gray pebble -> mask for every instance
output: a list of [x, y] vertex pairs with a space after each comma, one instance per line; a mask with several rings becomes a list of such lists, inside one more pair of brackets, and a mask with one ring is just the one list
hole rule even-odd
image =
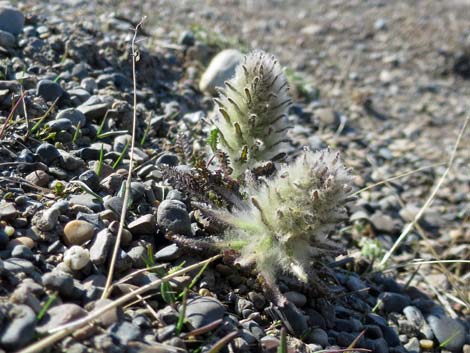
[[91, 121], [95, 120], [99, 120], [103, 118], [107, 111], [109, 106], [108, 103], [101, 103], [90, 105], [86, 105], [86, 101], [84, 104], [80, 105], [77, 109], [84, 114], [87, 119]]
[[100, 265], [105, 263], [115, 238], [111, 232], [107, 229], [102, 229], [96, 236], [91, 245], [90, 250], [90, 259], [92, 263], [96, 265]]
[[[172, 306], [168, 305], [157, 312], [157, 319], [167, 325], [169, 325], [174, 324], [178, 322], [179, 315], [178, 313]], [[188, 315], [187, 311], [185, 315]]]
[[17, 245], [12, 249], [11, 256], [28, 260], [32, 260], [34, 259], [34, 255], [32, 251], [27, 246], [19, 244], [20, 245]]
[[171, 325], [167, 325], [157, 330], [157, 338], [159, 342], [164, 341], [171, 338], [171, 337], [175, 335], [176, 324], [172, 324]]
[[49, 209], [42, 211], [38, 212], [33, 219], [33, 223], [36, 225], [39, 230], [44, 231], [49, 231], [53, 230], [56, 226], [60, 215], [60, 211], [58, 209], [54, 208], [49, 208]]
[[101, 203], [92, 195], [88, 194], [80, 194], [78, 195], [72, 195], [69, 199], [70, 204], [73, 205], [75, 204], [84, 206], [96, 212], [100, 212], [103, 208]]
[[401, 222], [379, 211], [373, 214], [370, 218], [370, 220], [375, 229], [382, 232], [389, 234], [396, 234], [400, 231], [401, 227]]
[[12, 274], [21, 273], [31, 274], [35, 271], [35, 267], [33, 263], [31, 261], [24, 259], [12, 257], [11, 258], [5, 259], [3, 262], [4, 267], [4, 271], [8, 271], [12, 273]]
[[139, 327], [131, 323], [126, 321], [122, 321], [114, 324], [108, 329], [109, 334], [114, 337], [118, 339], [121, 344], [126, 345], [131, 341], [137, 340], [141, 336], [141, 331]]
[[61, 86], [57, 83], [47, 79], [42, 79], [44, 80], [40, 80], [37, 86], [37, 95], [42, 97], [47, 101], [51, 102], [56, 100], [56, 99], [61, 97], [65, 92]]
[[86, 316], [88, 312], [80, 306], [76, 304], [70, 303], [61, 304], [48, 309], [47, 313], [41, 321], [39, 327], [37, 327], [37, 331], [44, 334], [53, 329], [79, 318]]
[[1, 202], [0, 205], [0, 219], [5, 220], [11, 220], [15, 219], [18, 213], [14, 203], [8, 202]]
[[152, 214], [148, 214], [140, 217], [129, 223], [128, 228], [130, 232], [134, 235], [153, 235], [156, 229], [156, 221], [153, 215]]
[[49, 130], [53, 132], [57, 132], [63, 130], [68, 130], [70, 131], [72, 127], [72, 124], [70, 120], [62, 118], [63, 119], [58, 119], [51, 121], [47, 123], [47, 128], [48, 126]]
[[157, 222], [161, 227], [165, 228], [170, 231], [177, 234], [187, 235], [191, 235], [191, 223], [190, 218], [185, 206], [182, 202], [175, 200], [164, 200], [159, 206], [157, 212]]
[[6, 5], [4, 3], [0, 5], [0, 30], [8, 32], [16, 36], [16, 35], [20, 34], [23, 30], [25, 19], [23, 13], [17, 9]]
[[323, 348], [329, 345], [328, 339], [328, 335], [323, 329], [319, 328], [314, 328], [308, 336], [308, 338], [309, 342], [314, 343], [319, 345]]
[[286, 298], [298, 307], [302, 307], [306, 304], [307, 300], [306, 296], [301, 293], [294, 291], [288, 291], [290, 292], [285, 292], [284, 295]]
[[42, 280], [44, 286], [48, 289], [53, 291], [57, 291], [61, 297], [67, 298], [71, 298], [74, 293], [74, 284], [73, 277], [65, 272], [59, 271], [52, 271], [54, 272], [49, 272], [43, 275]]
[[132, 260], [123, 249], [119, 250], [117, 254], [115, 266], [115, 270], [117, 273], [121, 273], [126, 271], [130, 269], [132, 266]]
[[93, 94], [94, 90], [97, 89], [97, 84], [95, 79], [93, 78], [87, 77], [82, 80], [80, 84], [81, 87], [86, 90], [91, 94]]
[[16, 40], [15, 36], [8, 32], [1, 30], [0, 31], [0, 46], [9, 49], [7, 48], [12, 48], [16, 46]]
[[187, 301], [186, 312], [186, 316], [193, 328], [198, 328], [208, 324], [216, 320], [223, 318], [226, 311], [225, 307], [216, 299], [211, 297], [202, 297], [198, 296], [190, 299]]
[[80, 175], [78, 179], [84, 183], [88, 186], [94, 191], [97, 192], [100, 186], [100, 180], [97, 174], [92, 170], [87, 170], [81, 174]]
[[432, 315], [427, 316], [427, 321], [439, 343], [448, 342], [445, 346], [446, 351], [447, 350], [460, 352], [462, 348], [465, 343], [466, 335], [465, 327], [460, 322], [456, 320], [443, 315], [437, 315], [432, 314]]
[[13, 305], [8, 310], [7, 314], [8, 318], [5, 326], [0, 336], [0, 346], [10, 351], [14, 351], [25, 346], [27, 344], [33, 339], [35, 331], [36, 321], [36, 316], [33, 310], [29, 306], [23, 305]]
[[66, 170], [67, 171], [75, 171], [83, 167], [84, 166], [84, 162], [81, 158], [74, 156], [71, 154], [65, 151], [61, 150], [59, 150], [60, 155], [61, 153], [61, 158], [59, 159], [60, 167]]
[[36, 150], [36, 154], [39, 155], [40, 158], [43, 163], [49, 166], [61, 158], [61, 155], [59, 151], [52, 145], [46, 142], [38, 146]]
[[117, 196], [111, 196], [113, 197], [106, 198], [104, 201], [104, 207], [114, 212], [118, 215], [122, 214], [121, 213], [122, 208], [123, 204], [123, 200], [121, 197]]
[[[145, 267], [145, 262], [142, 260], [144, 259], [147, 253], [147, 249], [143, 246], [139, 245], [132, 248], [128, 251], [128, 255], [131, 259], [132, 260], [133, 268], [140, 268]], [[91, 248], [90, 251], [91, 253]]]
[[154, 257], [155, 261], [162, 262], [175, 260], [179, 258], [181, 254], [181, 249], [176, 245], [178, 244], [172, 244], [170, 245], [165, 247], [155, 253]]
[[79, 123], [81, 127], [85, 126], [86, 122], [86, 118], [84, 114], [80, 111], [74, 108], [70, 108], [62, 110], [56, 115], [56, 120], [60, 120], [64, 119], [69, 120], [72, 126], [77, 126]]

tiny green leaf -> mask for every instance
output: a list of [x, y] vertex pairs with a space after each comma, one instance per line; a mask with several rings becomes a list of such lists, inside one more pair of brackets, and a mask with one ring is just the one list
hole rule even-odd
[[218, 138], [219, 130], [218, 128], [213, 128], [210, 132], [210, 134], [207, 140], [207, 142], [211, 148], [211, 150], [215, 153], [217, 149]]

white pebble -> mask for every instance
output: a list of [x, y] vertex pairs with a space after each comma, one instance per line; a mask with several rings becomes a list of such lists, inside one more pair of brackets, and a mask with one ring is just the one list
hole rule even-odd
[[86, 266], [90, 262], [90, 258], [89, 251], [81, 246], [75, 245], [68, 249], [64, 254], [64, 263], [72, 270], [80, 270]]

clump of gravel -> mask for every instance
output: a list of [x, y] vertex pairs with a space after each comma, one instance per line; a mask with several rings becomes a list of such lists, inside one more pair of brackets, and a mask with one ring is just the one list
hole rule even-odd
[[[194, 32], [186, 31], [178, 43], [158, 40], [148, 27], [139, 36], [139, 60], [137, 64], [137, 144], [133, 158], [136, 163], [131, 186], [131, 199], [115, 269], [115, 282], [149, 265], [166, 265], [156, 271], [144, 271], [114, 287], [109, 299], [101, 299], [118, 228], [129, 159], [130, 130], [132, 122], [132, 74], [129, 48], [134, 22], [125, 16], [109, 15], [98, 20], [85, 10], [78, 21], [79, 5], [40, 5], [17, 8], [1, 3], [0, 8], [0, 226], [0, 352], [13, 352], [32, 344], [38, 337], [100, 308], [129, 291], [161, 278], [173, 267], [192, 264], [205, 258], [205, 254], [173, 244], [165, 238], [169, 230], [196, 238], [211, 232], [184, 190], [176, 190], [162, 177], [161, 165], [187, 170], [191, 162], [178, 145], [182, 135], [190, 136], [188, 144], [194, 155], [204, 152], [208, 128], [205, 121], [213, 103], [198, 90], [198, 79], [209, 59], [220, 49], [213, 43], [204, 43]], [[354, 256], [344, 258], [324, 269], [331, 296], [317, 297], [312, 289], [287, 276], [279, 278], [279, 287], [291, 304], [281, 310], [267, 301], [255, 273], [247, 272], [222, 259], [209, 266], [189, 292], [184, 306], [180, 295], [197, 273], [176, 277], [163, 290], [153, 291], [143, 301], [111, 310], [99, 318], [96, 324], [53, 345], [52, 352], [139, 352], [163, 344], [169, 352], [207, 352], [217, 341], [233, 332], [238, 333], [221, 352], [276, 352], [279, 342], [279, 321], [289, 330], [289, 347], [298, 352], [345, 348], [356, 340], [355, 346], [377, 352], [467, 351], [470, 344], [468, 310], [454, 306], [450, 310], [413, 285], [398, 284], [393, 275], [371, 271], [370, 261], [356, 252], [360, 239], [368, 235], [378, 240], [387, 249], [405, 223], [415, 215], [419, 202], [402, 207], [389, 189], [381, 188], [362, 193], [359, 201], [349, 205], [351, 231], [335, 232], [331, 237], [349, 248]], [[412, 124], [401, 134], [395, 130], [380, 137], [364, 133], [320, 99], [295, 104], [289, 112], [292, 142], [297, 146], [308, 145], [314, 149], [335, 139], [356, 170], [358, 188], [369, 182], [380, 180], [401, 166], [421, 166], [416, 156], [408, 151], [420, 129]], [[432, 235], [447, 227], [436, 213], [446, 206], [445, 199], [456, 199], [448, 214], [451, 222], [468, 213], [467, 187], [456, 193], [450, 186], [424, 217], [422, 227]], [[433, 239], [436, 249], [450, 259], [468, 257], [468, 229], [461, 229]], [[393, 184], [400, 193], [418, 200], [427, 192], [435, 170], [416, 173], [405, 187]], [[411, 254], [413, 242], [422, 241], [416, 233], [401, 248], [400, 256], [410, 259], [423, 253]], [[447, 280], [429, 269], [416, 274], [433, 283]], [[367, 157], [378, 162], [377, 169], [363, 166]], [[463, 185], [466, 179], [456, 173], [451, 180]], [[186, 319], [182, 327], [177, 324], [183, 310]], [[382, 132], [394, 123], [388, 119], [382, 127]], [[386, 27], [377, 25], [377, 32]]]

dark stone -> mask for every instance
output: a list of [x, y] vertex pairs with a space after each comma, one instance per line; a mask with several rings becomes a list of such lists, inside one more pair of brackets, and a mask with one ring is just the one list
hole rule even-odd
[[55, 101], [56, 99], [61, 97], [64, 93], [65, 92], [61, 86], [57, 83], [47, 79], [40, 80], [37, 86], [37, 95], [42, 97], [47, 101], [52, 102], [50, 101]]
[[23, 347], [33, 339], [36, 325], [36, 316], [33, 310], [29, 306], [23, 305], [13, 305], [8, 309], [7, 314], [8, 319], [6, 320], [6, 324], [0, 332], [0, 346], [11, 352]]
[[410, 305], [411, 301], [409, 297], [405, 295], [397, 293], [389, 292], [384, 292], [380, 294], [378, 298], [382, 303], [384, 311], [388, 313], [393, 312], [401, 313], [406, 306]]

